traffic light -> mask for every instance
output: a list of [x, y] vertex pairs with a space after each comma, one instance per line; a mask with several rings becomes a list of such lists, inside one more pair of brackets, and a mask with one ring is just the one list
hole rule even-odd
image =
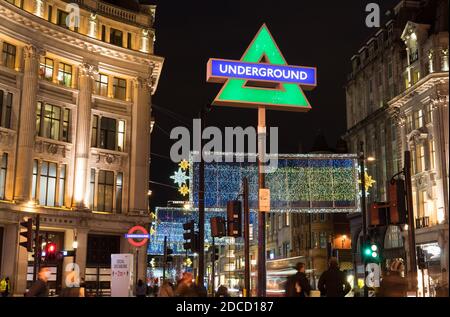
[[223, 217], [213, 217], [210, 219], [211, 227], [211, 236], [214, 237], [223, 237], [226, 235], [226, 231], [225, 220]]
[[211, 261], [213, 262], [219, 260], [219, 249], [218, 247], [214, 247], [210, 250], [212, 251], [211, 256]]
[[190, 250], [195, 251], [196, 247], [196, 241], [195, 232], [194, 230], [195, 224], [193, 220], [184, 224], [183, 223], [183, 228], [185, 231], [183, 235], [183, 239], [187, 241], [183, 244], [185, 250]]
[[379, 247], [376, 243], [372, 242], [368, 242], [364, 244], [362, 256], [363, 256], [363, 260], [367, 263], [379, 263], [380, 261], [380, 253], [381, 251]]
[[50, 242], [46, 244], [45, 251], [45, 260], [48, 261], [52, 261], [56, 260], [57, 248], [55, 243]]
[[233, 200], [235, 201], [228, 201], [227, 204], [227, 226], [228, 236], [231, 237], [241, 237], [242, 227], [241, 218], [242, 212], [241, 202], [237, 200]]
[[26, 248], [28, 252], [32, 252], [33, 248], [32, 241], [33, 235], [33, 231], [32, 227], [33, 225], [33, 221], [31, 217], [26, 220], [27, 221], [20, 222], [20, 226], [25, 228], [26, 230], [20, 232], [20, 236], [22, 236], [26, 238], [26, 240], [22, 242], [18, 243], [21, 244], [19, 245]]
[[407, 222], [406, 215], [407, 217], [406, 203], [406, 199], [405, 184], [404, 180], [400, 179], [392, 179], [389, 185], [389, 197], [390, 201], [389, 216], [389, 224], [404, 224]]
[[369, 211], [369, 227], [378, 226], [383, 226], [387, 225], [387, 216], [389, 209], [389, 204], [385, 202], [375, 202], [371, 204], [371, 207]]

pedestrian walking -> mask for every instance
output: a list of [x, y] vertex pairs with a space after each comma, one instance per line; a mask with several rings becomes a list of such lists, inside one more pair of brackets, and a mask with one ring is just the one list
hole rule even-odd
[[321, 293], [327, 297], [343, 297], [349, 293], [351, 289], [351, 287], [347, 280], [345, 273], [339, 270], [338, 260], [334, 257], [329, 260], [329, 269], [322, 274], [320, 278], [318, 283], [318, 287]]
[[228, 288], [226, 286], [222, 285], [220, 286], [219, 287], [217, 291], [216, 296], [217, 297], [230, 297], [228, 292]]
[[38, 278], [36, 281], [25, 295], [27, 297], [49, 297], [48, 280], [51, 275], [51, 270], [47, 267], [41, 267], [38, 274]]
[[408, 284], [407, 280], [400, 274], [404, 271], [404, 265], [402, 261], [395, 259], [391, 264], [386, 276], [382, 278], [379, 291], [376, 297], [407, 297]]
[[136, 284], [136, 289], [135, 291], [136, 297], [146, 297], [147, 291], [147, 287], [145, 283], [140, 279], [139, 278], [137, 285]]
[[0, 281], [0, 292], [2, 297], [7, 297], [9, 294], [11, 289], [10, 280], [8, 276]]
[[184, 272], [182, 278], [179, 282], [176, 289], [175, 294], [178, 297], [198, 297], [198, 294], [195, 288], [195, 286], [193, 282], [193, 277], [192, 273], [186, 272]]
[[159, 297], [174, 297], [175, 295], [173, 288], [173, 284], [168, 281], [164, 281], [164, 282], [156, 295]]
[[305, 263], [300, 262], [296, 264], [297, 273], [289, 277], [286, 283], [285, 292], [285, 297], [306, 297], [310, 295], [311, 287], [308, 279], [305, 273], [306, 267]]

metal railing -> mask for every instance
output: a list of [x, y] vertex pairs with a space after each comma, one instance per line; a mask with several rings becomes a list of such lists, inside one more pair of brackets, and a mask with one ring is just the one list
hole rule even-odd
[[104, 13], [111, 16], [117, 17], [130, 22], [135, 23], [136, 21], [136, 14], [108, 4], [99, 1], [98, 3], [97, 1], [97, 12], [102, 13]]
[[419, 217], [421, 218], [416, 218], [416, 228], [418, 229], [425, 228], [430, 226], [430, 217]]

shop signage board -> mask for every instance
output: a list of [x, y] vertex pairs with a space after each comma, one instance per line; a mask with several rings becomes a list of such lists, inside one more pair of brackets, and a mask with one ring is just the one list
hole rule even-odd
[[132, 296], [133, 284], [133, 254], [111, 254], [111, 297], [128, 297]]

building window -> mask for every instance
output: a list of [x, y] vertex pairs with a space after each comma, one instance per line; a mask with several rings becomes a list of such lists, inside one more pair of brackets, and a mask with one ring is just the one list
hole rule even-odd
[[322, 248], [323, 249], [327, 247], [327, 233], [325, 232], [320, 232], [320, 248]]
[[64, 11], [58, 9], [57, 12], [57, 25], [62, 26], [60, 27], [68, 28], [66, 21], [67, 17], [68, 17], [68, 13]]
[[33, 167], [32, 184], [32, 196], [35, 201], [36, 199], [36, 192], [38, 172], [38, 160], [33, 160]]
[[91, 169], [90, 172], [90, 209], [93, 210], [94, 208], [95, 187], [95, 173], [96, 175], [95, 169]]
[[101, 40], [105, 42], [106, 40], [106, 26], [104, 25], [102, 25], [101, 32]]
[[61, 62], [59, 64], [58, 77], [58, 81], [60, 85], [63, 85], [67, 87], [71, 87], [72, 83], [72, 66]]
[[113, 89], [113, 94], [114, 98], [122, 100], [125, 100], [126, 98], [126, 81], [127, 80], [115, 77], [114, 76]]
[[408, 114], [410, 115], [407, 115], [406, 125], [407, 133], [410, 133], [413, 129], [413, 121], [412, 114]]
[[39, 187], [39, 205], [44, 206], [56, 206], [56, 192], [57, 170], [57, 164], [51, 162], [43, 161], [40, 166]]
[[388, 227], [388, 228], [385, 235], [385, 243], [384, 245], [385, 249], [399, 248], [403, 247], [403, 242], [402, 233], [399, 227], [397, 226], [392, 225]]
[[118, 120], [118, 124], [117, 145], [117, 150], [120, 151], [124, 151], [125, 135], [125, 121], [121, 120]]
[[116, 213], [121, 213], [122, 211], [122, 197], [123, 179], [123, 174], [119, 172], [118, 174], [117, 172], [116, 185]]
[[320, 217], [320, 222], [325, 222], [326, 220], [326, 214], [322, 213], [318, 216]]
[[97, 147], [98, 145], [98, 141], [97, 143], [98, 137], [98, 123], [99, 119], [98, 115], [93, 115], [92, 125], [91, 142], [91, 147]]
[[286, 226], [290, 226], [290, 213], [285, 213], [285, 220]]
[[63, 164], [60, 166], [59, 181], [59, 198], [58, 205], [60, 206], [64, 206], [65, 204], [65, 192], [66, 174], [66, 166], [67, 165]]
[[100, 148], [112, 150], [116, 150], [116, 120], [111, 118], [103, 117], [101, 118], [100, 131]]
[[423, 110], [420, 110], [415, 113], [415, 129], [419, 129], [419, 128], [423, 127], [424, 120], [423, 119]]
[[48, 7], [48, 21], [51, 22], [52, 22], [52, 14], [53, 8], [50, 4]]
[[54, 62], [53, 59], [52, 59], [42, 56], [40, 60], [40, 67], [39, 74], [41, 79], [43, 79], [47, 80], [51, 82], [53, 79], [54, 66]]
[[70, 109], [62, 108], [48, 104], [44, 104], [39, 101], [37, 105], [36, 118], [36, 129], [39, 136], [56, 140], [67, 142], [69, 142], [70, 120]]
[[5, 198], [6, 179], [7, 171], [8, 159], [8, 155], [7, 153], [3, 153], [1, 158], [0, 167], [0, 200], [4, 200]]
[[91, 146], [95, 147], [117, 151], [124, 151], [125, 137], [125, 121], [106, 117], [100, 117], [94, 114], [92, 123]]
[[429, 104], [426, 109], [427, 109], [427, 115], [426, 117], [427, 123], [432, 123], [433, 121], [433, 108], [431, 104]]
[[3, 90], [0, 90], [0, 126], [9, 129], [11, 126], [12, 102], [13, 100], [13, 94], [8, 92], [4, 92]]
[[436, 152], [435, 151], [435, 142], [434, 140], [430, 140], [429, 143], [430, 161], [430, 169], [434, 169], [435, 167]]
[[98, 78], [96, 79], [95, 88], [95, 93], [102, 96], [107, 97], [108, 95], [108, 76], [104, 74], [98, 74]]
[[110, 43], [119, 46], [123, 46], [123, 35], [122, 31], [112, 28], [110, 30]]
[[132, 49], [132, 35], [131, 33], [127, 33], [127, 47], [128, 49]]
[[13, 69], [15, 68], [16, 50], [16, 46], [13, 45], [6, 42], [3, 43], [2, 61], [3, 65], [9, 68]]
[[388, 73], [388, 78], [392, 78], [393, 76], [393, 70], [392, 61], [390, 58], [388, 61], [388, 67], [387, 65]]
[[100, 170], [98, 176], [97, 202], [97, 206], [96, 210], [101, 211], [108, 212], [112, 212], [113, 208], [113, 201], [114, 179], [114, 172], [108, 171]]
[[416, 158], [414, 166], [415, 166], [415, 173], [417, 174], [423, 172], [425, 169], [425, 155], [424, 146], [423, 144], [420, 144], [416, 145], [416, 154], [415, 158]]

